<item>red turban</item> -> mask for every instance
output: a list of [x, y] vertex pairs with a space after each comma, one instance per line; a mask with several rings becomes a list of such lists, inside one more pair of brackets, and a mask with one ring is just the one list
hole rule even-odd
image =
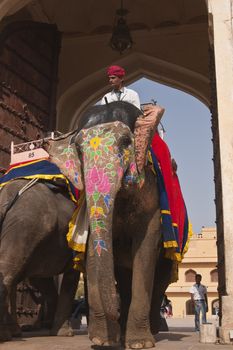
[[116, 66], [112, 66], [108, 67], [107, 71], [107, 75], [110, 76], [114, 75], [115, 76], [119, 77], [120, 78], [124, 76], [125, 75], [125, 71], [124, 68], [123, 68], [119, 66], [115, 65]]

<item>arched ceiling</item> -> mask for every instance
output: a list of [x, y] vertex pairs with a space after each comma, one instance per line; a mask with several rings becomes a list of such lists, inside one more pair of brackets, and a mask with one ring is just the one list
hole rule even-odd
[[[120, 6], [120, 0], [68, 0], [64, 1], [52, 0], [39, 0], [35, 1], [25, 0], [4, 0], [5, 6], [10, 5], [6, 15], [11, 15], [22, 7], [28, 4], [27, 8], [34, 18], [51, 23], [56, 23], [60, 31], [66, 35], [75, 35], [79, 36], [96, 34], [111, 33], [116, 11]], [[123, 0], [123, 7], [128, 9], [127, 20], [130, 30], [140, 30], [145, 29], [149, 31], [161, 27], [184, 25], [203, 22], [207, 21], [206, 5], [204, 0]]]
[[106, 67], [113, 63], [124, 64], [127, 72], [126, 82], [130, 83], [143, 75], [160, 82], [179, 88], [192, 94], [208, 105], [209, 101], [209, 92], [208, 47], [209, 43], [207, 9], [205, 0], [123, 0], [123, 7], [129, 10], [126, 18], [133, 40], [133, 48], [122, 55], [110, 48], [109, 43], [114, 22], [116, 18], [116, 11], [120, 6], [120, 0], [68, 0], [64, 1], [52, 0], [1, 0], [0, 5], [0, 18], [5, 17], [6, 22], [18, 20], [30, 19], [34, 21], [56, 24], [62, 35], [62, 43], [59, 62], [58, 93], [58, 129], [65, 130], [75, 124], [74, 115], [86, 108], [88, 103], [94, 103], [108, 88], [108, 84], [105, 74]]

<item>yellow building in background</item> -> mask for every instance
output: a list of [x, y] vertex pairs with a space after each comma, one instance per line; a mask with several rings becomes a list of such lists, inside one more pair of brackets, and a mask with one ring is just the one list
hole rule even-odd
[[166, 292], [167, 296], [171, 300], [173, 308], [173, 316], [180, 318], [195, 314], [192, 305], [189, 291], [191, 286], [195, 283], [195, 274], [198, 273], [202, 275], [202, 279], [201, 283], [207, 286], [209, 310], [207, 317], [210, 318], [215, 314], [218, 307], [218, 294], [217, 289], [218, 283], [217, 260], [216, 233], [216, 228], [210, 227], [203, 227], [200, 234], [194, 234], [189, 243], [189, 249], [179, 267], [179, 279], [176, 283], [172, 283], [168, 288]]

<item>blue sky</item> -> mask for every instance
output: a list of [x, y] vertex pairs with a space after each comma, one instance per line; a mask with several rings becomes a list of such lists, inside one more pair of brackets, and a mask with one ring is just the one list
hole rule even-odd
[[151, 102], [151, 99], [155, 99], [157, 103], [165, 108], [165, 113], [162, 119], [162, 122], [166, 132], [164, 139], [168, 145], [172, 156], [176, 161], [178, 165], [178, 174], [189, 217], [193, 225], [194, 233], [200, 233], [202, 226], [215, 226], [214, 183], [214, 179], [213, 163], [212, 159], [213, 155], [212, 134], [211, 130], [210, 111], [205, 105], [191, 95], [178, 90], [155, 82], [145, 78], [143, 78], [128, 86], [137, 91], [140, 97], [141, 103]]

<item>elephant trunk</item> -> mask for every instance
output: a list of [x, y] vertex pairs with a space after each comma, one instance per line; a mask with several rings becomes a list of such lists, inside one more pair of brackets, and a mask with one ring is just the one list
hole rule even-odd
[[[113, 256], [112, 247], [112, 234], [110, 229], [108, 230], [107, 235], [97, 229], [97, 231], [92, 227], [96, 225], [96, 220], [91, 220], [91, 226], [92, 226], [90, 238], [88, 243], [89, 245], [89, 252], [91, 253], [92, 257], [89, 256], [88, 259], [92, 259], [93, 263], [91, 269], [95, 274], [94, 278], [91, 278], [91, 284], [89, 284], [89, 290], [93, 289], [93, 293], [92, 301], [96, 302], [95, 297], [99, 298], [100, 302], [100, 305], [102, 305], [106, 317], [112, 320], [117, 320], [119, 316], [118, 311], [119, 309], [118, 300], [115, 283], [114, 272]], [[96, 303], [97, 309], [98, 313], [98, 303]], [[97, 297], [96, 292], [98, 295]]]
[[[86, 183], [87, 203], [87, 207], [89, 215], [90, 229], [90, 235], [88, 243], [88, 259], [92, 265], [88, 270], [92, 275], [91, 278], [91, 283], [89, 283], [89, 291], [93, 291], [93, 298], [96, 298], [96, 291], [99, 296], [100, 302], [103, 307], [105, 315], [112, 320], [116, 320], [118, 317], [118, 310], [119, 308], [116, 290], [114, 272], [112, 234], [112, 219], [115, 195], [119, 187], [114, 184], [119, 184], [119, 178], [111, 179], [113, 183], [110, 183], [107, 173], [96, 167], [88, 172], [87, 171]], [[93, 192], [91, 186], [96, 180], [95, 189]], [[95, 190], [97, 186], [98, 191]]]
[[110, 319], [115, 321], [118, 317], [118, 311], [119, 307], [115, 281], [113, 255], [112, 228], [112, 220], [115, 198], [120, 187], [123, 176], [129, 168], [131, 174], [128, 178], [132, 179], [136, 172], [136, 165], [135, 165], [133, 137], [128, 127], [119, 122], [100, 125], [92, 128], [82, 130], [78, 136], [77, 141], [79, 145], [83, 159], [83, 169], [85, 189], [90, 226], [90, 233], [88, 243], [87, 263], [88, 279], [88, 290], [90, 309], [93, 308], [97, 315], [103, 313]]

